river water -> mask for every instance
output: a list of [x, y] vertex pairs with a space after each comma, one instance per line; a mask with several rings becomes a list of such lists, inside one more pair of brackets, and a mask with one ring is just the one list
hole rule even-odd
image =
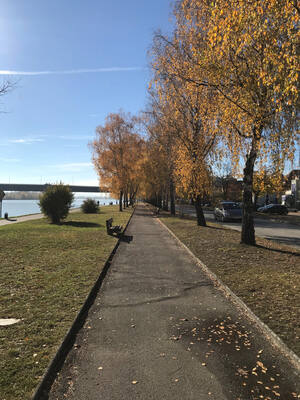
[[[2, 218], [7, 211], [9, 217], [25, 215], [33, 214], [41, 212], [38, 204], [39, 200], [2, 200]], [[76, 208], [80, 207], [85, 198], [92, 198], [99, 202], [100, 205], [108, 205], [112, 202], [116, 205], [116, 200], [109, 197], [109, 194], [102, 196], [97, 196], [93, 193], [92, 195], [82, 196], [76, 196], [73, 203], [72, 208]]]

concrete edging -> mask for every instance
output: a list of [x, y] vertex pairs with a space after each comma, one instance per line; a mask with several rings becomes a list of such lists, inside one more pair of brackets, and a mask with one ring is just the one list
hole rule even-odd
[[[33, 395], [32, 400], [47, 400], [49, 392], [59, 370], [63, 364], [76, 339], [77, 334], [83, 325], [87, 316], [89, 310], [93, 303], [107, 273], [111, 264], [112, 259], [117, 250], [121, 241], [121, 237], [120, 237], [106, 261], [101, 271], [99, 276], [93, 286], [85, 301], [74, 320], [71, 326], [62, 341], [52, 360], [50, 362], [45, 373], [44, 374]], [[123, 232], [125, 232], [135, 212], [136, 208], [135, 207], [127, 223]]]
[[236, 295], [232, 292], [230, 288], [226, 285], [197, 257], [193, 253], [159, 218], [155, 219], [161, 224], [178, 243], [191, 257], [195, 262], [203, 271], [213, 282], [214, 286], [222, 290], [227, 298], [239, 308], [242, 312], [246, 314], [249, 319], [254, 322], [257, 327], [262, 333], [271, 343], [274, 346], [287, 358], [300, 374], [300, 358], [290, 349], [287, 346], [264, 322], [260, 320], [242, 300]]

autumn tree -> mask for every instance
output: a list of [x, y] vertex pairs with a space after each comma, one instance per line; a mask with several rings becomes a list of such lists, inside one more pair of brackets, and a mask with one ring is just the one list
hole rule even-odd
[[296, 2], [288, 0], [259, 0], [251, 2], [247, 0], [216, 0], [209, 2], [198, 0], [182, 0], [175, 6], [176, 28], [171, 37], [157, 36], [158, 40], [165, 45], [167, 55], [163, 64], [164, 74], [169, 77], [175, 77], [196, 90], [200, 87], [207, 87], [215, 90], [221, 100], [218, 120], [223, 132], [223, 142], [231, 151], [233, 160], [237, 163], [244, 157], [243, 180], [243, 217], [241, 242], [247, 244], [255, 244], [252, 197], [254, 167], [257, 159], [263, 154], [271, 153], [280, 142], [281, 155], [290, 156], [294, 149], [294, 145], [297, 135], [297, 114], [299, 110], [298, 83], [299, 56], [297, 52], [299, 44], [299, 9]]
[[157, 167], [162, 171], [157, 171], [157, 175], [160, 176], [161, 182], [160, 187], [162, 203], [161, 205], [164, 210], [168, 210], [168, 204], [170, 200], [170, 209], [171, 215], [175, 215], [175, 171], [176, 145], [176, 141], [174, 137], [174, 128], [168, 118], [169, 113], [172, 112], [170, 108], [167, 104], [162, 102], [155, 90], [149, 90], [150, 99], [148, 108], [144, 113], [144, 121], [148, 135], [148, 146], [149, 150], [148, 154], [150, 154], [155, 147], [155, 153], [160, 153], [157, 158], [153, 153], [154, 158], [159, 159], [161, 164], [157, 163]]
[[257, 208], [257, 203], [259, 196], [266, 196], [266, 204], [268, 204], [269, 195], [281, 193], [283, 191], [284, 183], [284, 178], [282, 172], [277, 168], [273, 168], [275, 167], [269, 169], [265, 168], [261, 168], [260, 170], [254, 171], [253, 180], [254, 205], [254, 210], [258, 209]]
[[[124, 192], [124, 198], [126, 206], [130, 205], [133, 206], [136, 200], [137, 193], [139, 192], [142, 179], [142, 165], [145, 155], [145, 142], [138, 133], [130, 133], [127, 138], [126, 143], [125, 164], [126, 168], [125, 172], [126, 184]], [[134, 123], [136, 123], [136, 119], [134, 117]]]
[[111, 193], [119, 197], [119, 206], [121, 212], [123, 208], [122, 205], [124, 201], [124, 206], [128, 206], [129, 201], [133, 204], [138, 188], [137, 171], [140, 158], [142, 155], [142, 140], [139, 135], [135, 132], [135, 119], [129, 114], [122, 112], [109, 114], [106, 118], [105, 124], [96, 128], [96, 137], [90, 145], [93, 153], [93, 163], [101, 181], [101, 185], [106, 185], [110, 188]]
[[[141, 188], [141, 192], [145, 199], [157, 207], [166, 209], [166, 205], [168, 201], [169, 178], [168, 169], [168, 162], [165, 151], [155, 136], [150, 135], [146, 143], [146, 148], [145, 157], [142, 166], [142, 176], [143, 176]], [[152, 135], [155, 128], [152, 125]]]
[[158, 35], [154, 41], [152, 53], [153, 82], [159, 101], [159, 106], [161, 111], [160, 120], [163, 120], [170, 139], [173, 145], [174, 163], [174, 173], [177, 189], [183, 196], [193, 200], [195, 206], [198, 225], [206, 226], [204, 214], [202, 208], [202, 202], [211, 189], [211, 168], [212, 158], [217, 156], [218, 152], [217, 144], [219, 131], [218, 116], [218, 99], [216, 91], [212, 88], [201, 86], [195, 87], [169, 71], [169, 43], [161, 40]]

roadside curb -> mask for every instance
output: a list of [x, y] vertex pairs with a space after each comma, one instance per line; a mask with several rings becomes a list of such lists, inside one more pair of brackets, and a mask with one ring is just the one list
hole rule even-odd
[[286, 357], [296, 370], [300, 374], [300, 358], [290, 349], [287, 346], [269, 327], [254, 314], [251, 310], [237, 295], [232, 292], [230, 288], [226, 285], [197, 257], [194, 254], [159, 218], [156, 218], [156, 221], [162, 225], [177, 242], [190, 256], [194, 261], [202, 270], [208, 277], [208, 278], [212, 280], [215, 287], [223, 291], [224, 295], [246, 315], [256, 326], [261, 332], [271, 343], [275, 347]]
[[255, 213], [254, 216], [254, 218], [260, 219], [266, 221], [270, 221], [275, 223], [279, 223], [288, 224], [296, 226], [300, 226], [300, 222], [293, 221], [289, 221], [281, 219], [278, 219], [270, 217], [270, 218], [268, 217], [263, 214], [259, 213]]
[[[82, 327], [86, 319], [88, 312], [94, 301], [110, 267], [113, 258], [122, 240], [120, 236], [112, 251], [104, 264], [99, 276], [93, 286], [91, 290], [68, 331], [62, 341], [52, 360], [49, 364], [46, 371], [36, 389], [31, 400], [47, 400], [49, 392], [58, 372], [63, 364], [76, 339], [76, 335]], [[135, 207], [127, 223], [123, 232], [125, 232], [135, 212], [136, 208]]]

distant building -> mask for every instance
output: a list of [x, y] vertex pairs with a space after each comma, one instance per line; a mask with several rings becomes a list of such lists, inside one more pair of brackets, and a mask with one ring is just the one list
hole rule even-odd
[[300, 210], [300, 169], [294, 169], [286, 176], [286, 180], [285, 189], [286, 189], [285, 193], [282, 197], [282, 203], [286, 205], [291, 208], [295, 208], [299, 210]]
[[240, 201], [242, 200], [243, 190], [243, 181], [235, 179], [236, 178], [231, 178], [228, 183], [228, 188], [227, 195], [229, 200]]
[[230, 176], [222, 177], [215, 177], [213, 186], [214, 188], [214, 200], [217, 201], [222, 199], [223, 200], [241, 201], [242, 199], [243, 186], [243, 182], [229, 175]]

